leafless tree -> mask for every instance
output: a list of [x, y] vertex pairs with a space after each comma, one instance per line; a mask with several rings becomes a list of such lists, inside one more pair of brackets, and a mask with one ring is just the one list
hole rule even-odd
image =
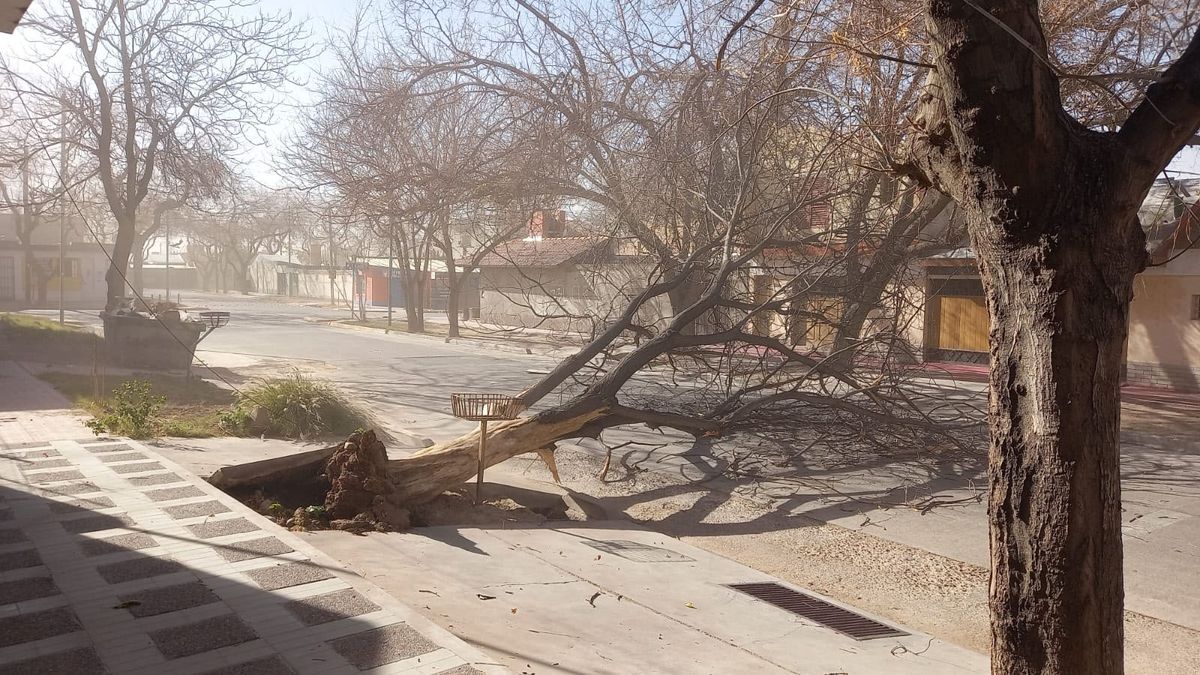
[[4, 59], [4, 87], [20, 103], [25, 117], [45, 120], [62, 119], [75, 133], [66, 138], [98, 178], [117, 228], [111, 252], [113, 263], [108, 273], [107, 309], [113, 309], [125, 294], [125, 272], [139, 232], [137, 222], [144, 202], [163, 181], [165, 164], [187, 157], [228, 157], [236, 153], [238, 144], [255, 140], [256, 130], [268, 119], [291, 66], [306, 55], [305, 34], [287, 15], [259, 15], [249, 0], [192, 0], [186, 1], [70, 0], [66, 5], [38, 4], [26, 17], [22, 27], [42, 49], [33, 59]]

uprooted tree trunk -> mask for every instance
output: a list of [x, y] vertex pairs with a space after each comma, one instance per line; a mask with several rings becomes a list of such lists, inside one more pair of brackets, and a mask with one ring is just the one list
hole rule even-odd
[[[479, 430], [444, 444], [432, 446], [409, 457], [388, 461], [387, 473], [402, 503], [415, 504], [430, 500], [449, 489], [465, 482], [478, 472]], [[579, 435], [590, 425], [611, 414], [611, 408], [600, 399], [585, 399], [575, 405], [545, 411], [532, 416], [490, 424], [484, 466], [491, 466], [521, 454], [534, 452], [553, 445], [558, 440]]]

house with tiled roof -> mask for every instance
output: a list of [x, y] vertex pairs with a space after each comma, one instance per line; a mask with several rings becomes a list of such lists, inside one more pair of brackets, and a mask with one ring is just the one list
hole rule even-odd
[[[536, 214], [530, 219], [527, 237], [502, 243], [480, 262], [480, 320], [487, 324], [508, 327], [538, 328], [590, 334], [626, 307], [630, 299], [645, 287], [648, 264], [641, 256], [623, 254], [618, 239], [584, 232], [574, 228], [561, 211], [552, 215]], [[646, 321], [652, 322], [670, 315], [665, 303], [648, 307]]]

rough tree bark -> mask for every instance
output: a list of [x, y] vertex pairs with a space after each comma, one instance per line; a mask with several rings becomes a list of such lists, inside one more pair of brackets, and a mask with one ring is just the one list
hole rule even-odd
[[1165, 71], [1118, 133], [1085, 129], [1063, 109], [1057, 75], [1049, 64], [1035, 0], [926, 0], [934, 62], [909, 163], [898, 170], [922, 177], [953, 197], [965, 211], [991, 317], [990, 454], [992, 668], [995, 673], [1121, 673], [1123, 666], [1123, 603], [1119, 465], [1120, 371], [1133, 279], [1146, 263], [1145, 240], [1136, 211], [1153, 181], [1200, 124], [1200, 42], [1195, 39], [1177, 63]]

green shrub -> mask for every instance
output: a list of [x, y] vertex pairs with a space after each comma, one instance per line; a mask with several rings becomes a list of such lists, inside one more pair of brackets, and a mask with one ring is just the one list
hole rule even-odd
[[288, 438], [310, 438], [329, 433], [346, 434], [360, 426], [366, 426], [363, 417], [329, 383], [308, 379], [298, 372], [287, 378], [264, 380], [242, 392], [234, 409], [222, 417], [222, 424], [233, 433], [257, 433]]
[[137, 438], [146, 438], [153, 435], [156, 415], [165, 402], [165, 397], [153, 395], [151, 382], [144, 380], [130, 380], [121, 384], [112, 392], [112, 396], [104, 402], [101, 414], [96, 418], [85, 423], [95, 434], [110, 433]]
[[244, 409], [239, 405], [234, 406], [228, 410], [220, 413], [218, 417], [218, 426], [223, 430], [230, 434], [238, 436], [248, 435], [251, 431], [251, 423], [252, 419], [250, 413]]

